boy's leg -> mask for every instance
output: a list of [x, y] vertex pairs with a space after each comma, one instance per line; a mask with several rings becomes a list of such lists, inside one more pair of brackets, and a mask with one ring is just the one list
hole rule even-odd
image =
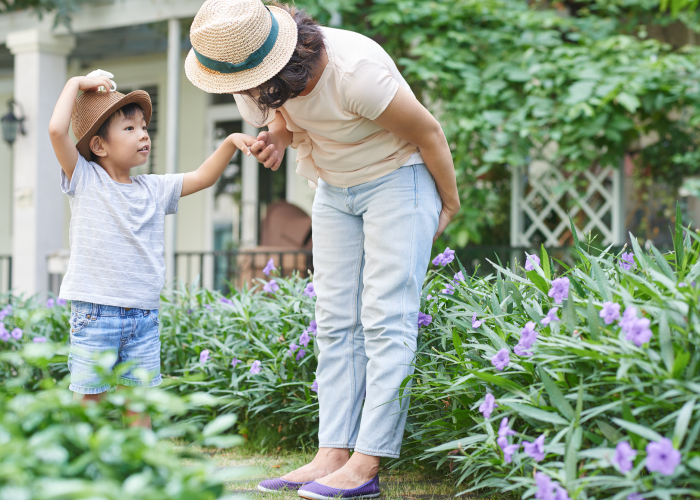
[[[131, 363], [132, 365], [128, 372], [122, 375], [118, 381], [118, 390], [124, 386], [142, 386], [153, 387], [161, 384], [160, 363], [159, 314], [158, 310], [150, 310], [130, 309], [125, 316], [125, 329], [129, 334], [123, 336], [119, 354], [119, 363]], [[129, 426], [151, 428], [151, 419], [148, 413], [135, 412], [127, 410], [125, 417]]]

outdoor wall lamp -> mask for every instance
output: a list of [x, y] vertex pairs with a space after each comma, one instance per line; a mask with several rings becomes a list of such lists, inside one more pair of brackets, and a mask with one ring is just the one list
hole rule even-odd
[[[13, 99], [7, 101], [8, 109], [8, 113], [3, 116], [0, 120], [2, 128], [3, 139], [11, 146], [15, 142], [18, 130], [21, 135], [26, 134], [23, 125], [25, 117], [21, 105]], [[20, 115], [18, 118], [14, 113], [14, 108], [15, 104], [20, 109]]]

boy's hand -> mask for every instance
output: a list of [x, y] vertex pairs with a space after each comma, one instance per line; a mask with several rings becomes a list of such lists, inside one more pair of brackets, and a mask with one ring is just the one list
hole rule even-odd
[[267, 131], [263, 131], [258, 135], [257, 140], [250, 148], [251, 152], [259, 162], [263, 164], [265, 168], [270, 168], [275, 172], [281, 164], [285, 150], [284, 145], [280, 139], [274, 134]]
[[112, 92], [112, 82], [106, 75], [101, 77], [75, 77], [73, 80], [78, 84], [79, 90], [84, 91], [97, 91], [100, 87], [104, 88], [106, 92]]

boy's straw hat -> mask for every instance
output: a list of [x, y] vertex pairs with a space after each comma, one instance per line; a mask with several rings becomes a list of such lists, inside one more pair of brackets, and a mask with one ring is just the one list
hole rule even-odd
[[283, 9], [273, 6], [265, 6], [261, 0], [207, 0], [198, 11], [190, 30], [190, 38], [193, 47], [186, 59], [185, 69], [188, 79], [196, 86], [209, 93], [232, 93], [254, 88], [276, 75], [290, 60], [297, 43], [297, 26], [293, 18]]
[[146, 124], [150, 123], [152, 112], [151, 100], [147, 92], [138, 90], [125, 95], [118, 92], [84, 92], [77, 99], [73, 109], [72, 118], [72, 126], [74, 134], [78, 140], [76, 147], [81, 155], [89, 160], [91, 156], [89, 142], [109, 116], [119, 109], [129, 104], [134, 103], [139, 105], [143, 111]]

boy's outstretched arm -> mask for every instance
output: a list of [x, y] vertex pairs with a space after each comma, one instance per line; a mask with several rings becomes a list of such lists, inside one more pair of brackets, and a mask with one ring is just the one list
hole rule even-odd
[[226, 138], [213, 154], [196, 170], [184, 174], [181, 196], [186, 196], [197, 192], [207, 188], [213, 186], [226, 168], [237, 149], [240, 149], [245, 155], [250, 155], [250, 146], [255, 143], [257, 139], [246, 134], [234, 133]]
[[70, 122], [74, 105], [79, 91], [95, 91], [101, 86], [110, 89], [112, 85], [108, 77], [74, 77], [67, 82], [56, 104], [49, 126], [49, 133], [56, 156], [66, 176], [71, 180], [78, 158], [78, 152], [69, 135]]

